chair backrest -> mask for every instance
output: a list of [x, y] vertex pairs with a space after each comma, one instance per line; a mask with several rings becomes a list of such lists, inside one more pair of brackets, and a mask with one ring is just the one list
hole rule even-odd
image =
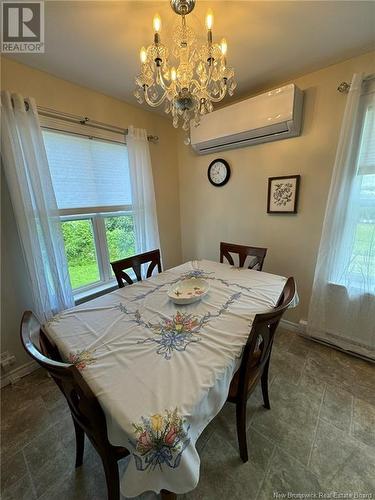
[[252, 269], [261, 271], [263, 266], [264, 260], [267, 252], [267, 248], [255, 247], [240, 245], [230, 243], [220, 242], [220, 261], [222, 264], [225, 257], [231, 265], [235, 265], [231, 253], [238, 254], [239, 260], [239, 267], [244, 267], [245, 261], [248, 256], [253, 257], [249, 262], [248, 269]]
[[132, 268], [138, 281], [142, 281], [142, 272], [141, 268], [142, 264], [146, 264], [149, 263], [146, 274], [147, 278], [151, 277], [152, 273], [157, 265], [158, 273], [162, 272], [160, 254], [160, 250], [157, 249], [113, 262], [110, 263], [117, 280], [119, 288], [125, 287], [125, 282], [129, 284], [134, 284], [133, 280], [125, 270]]
[[61, 357], [57, 348], [49, 339], [43, 330], [40, 323], [31, 311], [26, 311], [23, 316], [21, 323], [21, 341], [27, 353], [41, 366], [47, 370], [58, 386], [64, 395], [70, 408], [73, 417], [83, 429], [95, 445], [100, 448], [109, 446], [105, 415], [96, 397], [91, 390], [74, 364], [70, 364], [62, 362]]
[[295, 282], [293, 277], [289, 277], [285, 285], [275, 308], [270, 312], [255, 315], [249, 336], [243, 352], [241, 363], [239, 370], [239, 380], [238, 393], [246, 399], [250, 376], [260, 377], [271, 353], [274, 337], [277, 327], [285, 311], [290, 305], [295, 295]]

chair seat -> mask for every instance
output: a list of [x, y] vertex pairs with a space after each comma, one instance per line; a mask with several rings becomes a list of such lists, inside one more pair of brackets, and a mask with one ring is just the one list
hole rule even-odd
[[[258, 361], [262, 351], [255, 351], [251, 363], [249, 380], [248, 389], [249, 394], [259, 380], [260, 376], [260, 373], [258, 369]], [[238, 369], [234, 375], [231, 382], [228, 394], [228, 401], [235, 402], [238, 394], [238, 390], [240, 374]]]

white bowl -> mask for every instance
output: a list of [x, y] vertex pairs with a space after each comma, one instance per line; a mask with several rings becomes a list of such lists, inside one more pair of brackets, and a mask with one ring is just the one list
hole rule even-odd
[[168, 293], [168, 297], [176, 304], [190, 304], [198, 301], [208, 293], [209, 288], [209, 284], [206, 280], [199, 278], [192, 278], [188, 279], [182, 280], [176, 283], [169, 289]]

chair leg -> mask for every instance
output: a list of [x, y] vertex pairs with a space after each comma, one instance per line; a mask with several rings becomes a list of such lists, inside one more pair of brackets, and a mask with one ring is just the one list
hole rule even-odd
[[102, 456], [102, 461], [105, 473], [106, 479], [107, 488], [108, 496], [108, 500], [120, 500], [120, 493], [119, 474], [118, 465], [116, 460], [112, 458], [103, 458]]
[[269, 357], [265, 365], [264, 370], [262, 374], [261, 381], [261, 385], [264, 404], [265, 409], [270, 409], [269, 395], [268, 392], [268, 375], [270, 359]]
[[236, 407], [237, 434], [240, 453], [240, 457], [244, 463], [248, 461], [247, 441], [246, 428], [246, 400], [241, 402], [237, 402]]
[[76, 468], [80, 467], [83, 463], [84, 447], [85, 441], [85, 434], [83, 430], [75, 420], [73, 417], [74, 429], [75, 427], [76, 447], [76, 459], [75, 466]]

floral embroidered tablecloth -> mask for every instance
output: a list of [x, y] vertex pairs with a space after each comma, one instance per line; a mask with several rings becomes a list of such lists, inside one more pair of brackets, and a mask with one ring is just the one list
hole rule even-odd
[[[178, 493], [186, 493], [198, 485], [200, 460], [195, 447], [196, 440], [212, 418], [219, 412], [225, 402], [231, 378], [236, 369], [255, 314], [274, 308], [287, 278], [262, 272], [238, 268], [205, 260], [189, 262], [144, 281], [121, 289], [61, 313], [46, 325], [47, 332], [56, 343], [65, 359], [75, 364], [97, 397], [106, 415], [109, 441], [113, 444], [126, 447], [131, 453], [131, 458], [121, 481], [121, 492], [129, 498], [150, 490], [157, 492], [164, 489]], [[167, 295], [168, 288], [179, 280], [192, 277], [201, 277], [208, 280], [210, 287], [208, 294], [200, 301], [191, 305], [178, 306], [171, 302]]]

